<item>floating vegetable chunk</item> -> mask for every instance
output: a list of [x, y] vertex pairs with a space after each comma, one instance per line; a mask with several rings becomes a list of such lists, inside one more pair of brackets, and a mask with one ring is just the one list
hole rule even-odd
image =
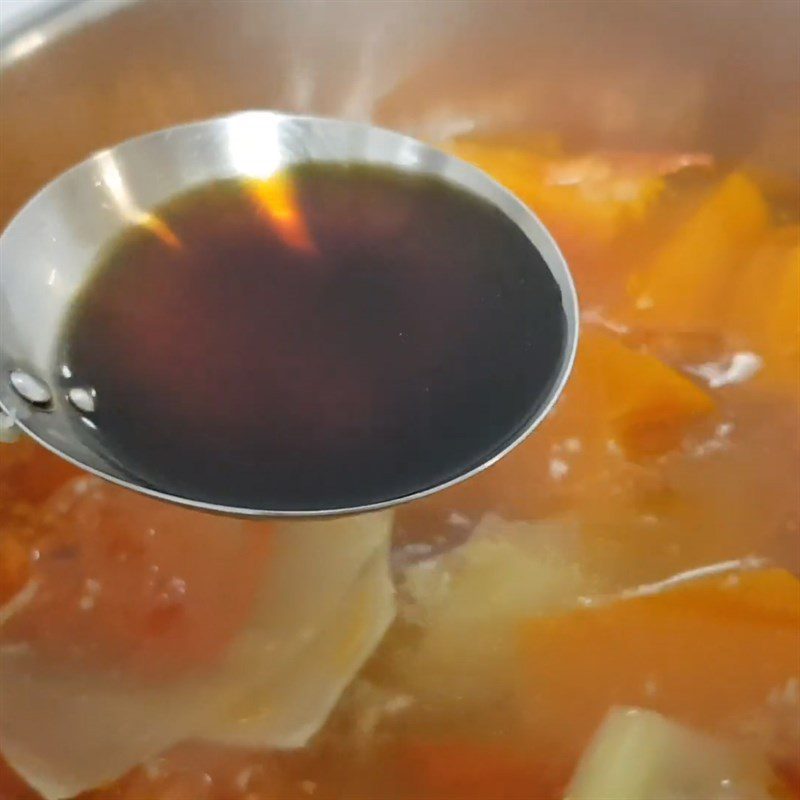
[[[198, 738], [256, 746], [286, 748], [302, 746], [322, 724], [338, 696], [382, 636], [393, 615], [393, 591], [388, 573], [387, 550], [391, 516], [380, 514], [327, 522], [267, 525], [205, 515], [163, 505], [91, 479], [79, 478], [56, 504], [74, 533], [43, 560], [55, 563], [32, 576], [38, 588], [31, 601], [6, 621], [0, 653], [0, 742], [9, 764], [46, 798], [65, 798], [116, 778], [143, 761], [184, 740]], [[173, 648], [186, 660], [162, 660], [156, 673], [151, 660]], [[166, 593], [166, 611], [150, 604]], [[159, 590], [153, 596], [146, 575], [154, 576]], [[170, 577], [165, 587], [157, 581], [160, 573]], [[199, 658], [205, 648], [213, 657]]]
[[779, 227], [772, 231], [754, 256], [740, 271], [732, 288], [727, 321], [732, 331], [743, 338], [743, 344], [752, 347], [764, 361], [762, 373], [757, 378], [758, 385], [771, 390], [790, 391], [796, 393], [800, 384], [800, 226]]
[[728, 285], [751, 254], [766, 230], [769, 219], [768, 207], [758, 187], [743, 174], [733, 173], [722, 182], [687, 221], [667, 241], [647, 265], [630, 277], [629, 289], [636, 322], [653, 327], [682, 328], [707, 327], [719, 324]]
[[557, 520], [536, 523], [508, 522], [492, 514], [483, 518], [467, 542], [445, 554], [408, 568], [401, 588], [406, 599], [405, 614], [420, 631], [414, 646], [397, 657], [397, 665], [403, 676], [405, 689], [415, 696], [440, 702], [451, 702], [461, 708], [508, 692], [509, 666], [515, 659], [514, 633], [522, 620], [533, 614], [571, 606], [575, 596], [591, 584], [574, 559], [581, 548], [576, 527]]
[[588, 374], [587, 379], [597, 391], [600, 413], [605, 415], [610, 433], [632, 458], [656, 454], [675, 447], [690, 422], [711, 412], [714, 408], [714, 402], [710, 395], [690, 380], [652, 355], [632, 349], [617, 339], [598, 331], [590, 331], [583, 336], [581, 358]]
[[726, 800], [731, 797], [752, 800], [776, 800], [787, 797], [766, 761], [756, 754], [692, 730], [649, 710], [633, 708], [615, 708], [610, 712], [583, 756], [564, 800], [654, 800], [663, 798], [673, 800]]

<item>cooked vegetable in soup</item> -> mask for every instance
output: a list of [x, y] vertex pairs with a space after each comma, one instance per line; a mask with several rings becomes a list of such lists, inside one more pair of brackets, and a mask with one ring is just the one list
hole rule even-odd
[[89, 477], [26, 440], [0, 445], [0, 749], [0, 797], [99, 800], [658, 800], [785, 800], [800, 797], [800, 458], [800, 242], [796, 191], [697, 153], [568, 152], [551, 139], [507, 141], [471, 139], [445, 145], [499, 179], [537, 212], [560, 244], [575, 276], [582, 304], [581, 342], [573, 376], [557, 408], [531, 437], [494, 467], [459, 486], [392, 511], [321, 522], [244, 522], [166, 506]]

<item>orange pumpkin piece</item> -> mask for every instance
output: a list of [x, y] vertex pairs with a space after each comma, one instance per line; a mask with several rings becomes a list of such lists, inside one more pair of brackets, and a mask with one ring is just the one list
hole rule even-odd
[[641, 271], [632, 275], [628, 287], [633, 307], [632, 313], [637, 322], [654, 327], [680, 328], [707, 327], [719, 322], [718, 316], [724, 305], [726, 289], [730, 281], [757, 245], [768, 225], [769, 211], [765, 200], [757, 185], [742, 173], [733, 173], [720, 184], [689, 219], [677, 231]]
[[763, 388], [796, 391], [800, 380], [800, 226], [786, 226], [773, 230], [755, 255], [741, 271], [732, 289], [728, 307], [727, 323], [731, 330], [743, 337], [743, 343], [755, 349], [764, 359], [763, 370], [756, 377], [755, 385]]
[[527, 620], [521, 632], [526, 702], [535, 731], [551, 746], [557, 743], [571, 753], [585, 742], [611, 705], [635, 705], [653, 709], [702, 730], [733, 733], [755, 709], [764, 709], [771, 695], [784, 694], [800, 680], [800, 582], [789, 573], [778, 568], [714, 576], [686, 583], [674, 589], [622, 599], [562, 614]]
[[585, 398], [583, 402], [597, 402], [611, 435], [631, 458], [636, 458], [661, 453], [677, 445], [690, 422], [711, 412], [715, 406], [713, 398], [699, 386], [652, 355], [632, 349], [619, 340], [597, 330], [587, 330], [581, 341], [580, 366], [586, 374], [589, 384], [595, 387], [598, 397]]

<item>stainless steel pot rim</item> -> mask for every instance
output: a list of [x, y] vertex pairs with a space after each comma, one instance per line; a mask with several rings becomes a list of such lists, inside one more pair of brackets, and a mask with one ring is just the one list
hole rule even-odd
[[99, 20], [125, 7], [140, 2], [139, 0], [74, 0], [52, 0], [4, 22], [0, 35], [0, 69], [6, 68], [78, 28]]

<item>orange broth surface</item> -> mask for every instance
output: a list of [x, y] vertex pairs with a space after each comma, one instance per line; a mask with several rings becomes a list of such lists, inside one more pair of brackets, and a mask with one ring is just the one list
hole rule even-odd
[[[612, 706], [641, 706], [766, 758], [775, 773], [774, 798], [800, 797], [800, 405], [800, 244], [795, 186], [783, 188], [700, 153], [566, 152], [553, 140], [506, 141], [474, 139], [450, 142], [445, 147], [489, 172], [535, 210], [562, 248], [576, 280], [582, 308], [581, 340], [574, 373], [556, 409], [533, 435], [496, 466], [461, 485], [395, 510], [392, 563], [398, 606], [396, 619], [369, 661], [346, 689], [321, 731], [302, 749], [277, 752], [189, 741], [80, 798], [90, 800], [560, 800], [590, 737]], [[30, 636], [55, 659], [99, 659], [151, 682], [215, 660], [247, 617], [258, 579], [270, 557], [270, 523], [250, 523], [252, 536], [215, 536], [216, 518], [160, 505], [90, 478], [24, 438], [0, 447], [0, 607], [36, 581], [34, 627], [9, 622], [0, 632], [0, 646]], [[35, 793], [0, 759], [0, 799], [33, 800]], [[474, 537], [490, 526], [489, 545]]]

